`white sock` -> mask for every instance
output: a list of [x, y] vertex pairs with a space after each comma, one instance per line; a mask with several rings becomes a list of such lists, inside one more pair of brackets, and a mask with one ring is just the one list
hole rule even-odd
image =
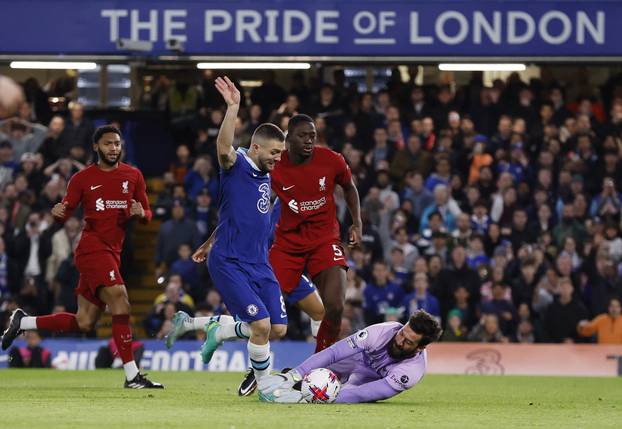
[[237, 322], [233, 324], [222, 324], [216, 331], [215, 336], [217, 341], [222, 341], [234, 339], [249, 339], [251, 331], [250, 327], [247, 323], [243, 322]]
[[26, 316], [28, 317], [23, 317], [20, 321], [20, 329], [25, 330], [36, 330], [37, 328], [36, 321], [36, 317]]
[[139, 372], [139, 371], [136, 364], [133, 360], [124, 364], [123, 363], [123, 367], [125, 372], [126, 379], [129, 381], [133, 380]]
[[183, 326], [184, 330], [184, 334], [186, 332], [197, 330], [203, 330], [208, 323], [212, 321], [217, 321], [222, 325], [231, 324], [235, 324], [235, 320], [232, 316], [222, 315], [217, 316], [203, 317], [197, 317], [191, 318], [185, 322]]
[[270, 367], [270, 343], [263, 345], [258, 345], [253, 343], [249, 341], [247, 345], [248, 354], [250, 359], [252, 368], [253, 368], [256, 379], [258, 380], [263, 377], [269, 375]]
[[310, 328], [313, 338], [317, 338], [317, 335], [322, 321], [321, 320], [317, 321], [312, 319], [310, 319]]

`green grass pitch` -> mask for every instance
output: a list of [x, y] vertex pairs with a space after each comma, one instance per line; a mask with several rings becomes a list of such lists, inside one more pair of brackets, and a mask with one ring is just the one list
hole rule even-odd
[[589, 428], [622, 427], [622, 378], [590, 378], [483, 376], [451, 376], [429, 375], [415, 388], [388, 401], [374, 404], [348, 405], [285, 405], [260, 403], [256, 396], [238, 399], [236, 392], [242, 373], [173, 372], [149, 373], [150, 377], [167, 385], [164, 391], [122, 390], [123, 372], [114, 370], [96, 371], [0, 370], [0, 427], [15, 429], [95, 428], [202, 429], [223, 428], [295, 428], [333, 429], [350, 428], [511, 428]]

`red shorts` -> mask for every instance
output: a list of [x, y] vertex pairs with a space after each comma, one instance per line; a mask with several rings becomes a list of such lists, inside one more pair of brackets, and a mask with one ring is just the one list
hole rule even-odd
[[83, 255], [79, 255], [75, 257], [75, 265], [80, 274], [79, 284], [75, 292], [76, 295], [80, 295], [103, 310], [106, 305], [97, 295], [97, 292], [100, 287], [110, 287], [116, 285], [123, 285], [124, 281], [119, 271], [120, 261], [120, 255], [116, 255], [110, 252], [100, 252]]
[[339, 241], [335, 241], [322, 244], [307, 252], [300, 253], [294, 252], [290, 252], [285, 248], [273, 245], [269, 253], [269, 260], [283, 293], [290, 293], [297, 287], [306, 268], [307, 272], [312, 279], [322, 271], [333, 266], [341, 266], [348, 267], [344, 249]]

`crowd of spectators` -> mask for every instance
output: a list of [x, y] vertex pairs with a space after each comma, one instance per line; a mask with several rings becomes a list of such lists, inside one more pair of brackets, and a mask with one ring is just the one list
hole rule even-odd
[[[403, 320], [420, 307], [442, 320], [445, 341], [530, 342], [622, 342], [622, 234], [622, 80], [614, 75], [603, 87], [559, 82], [543, 71], [542, 78], [523, 83], [517, 73], [485, 87], [481, 74], [475, 73], [467, 84], [415, 85], [415, 75], [405, 82], [396, 70], [378, 93], [359, 92], [357, 84], [348, 84], [342, 71], [336, 71], [330, 84], [296, 75], [287, 91], [267, 71], [262, 85], [245, 94], [235, 131], [235, 145], [246, 144], [258, 124], [269, 120], [286, 130], [288, 119], [296, 113], [308, 113], [315, 119], [319, 143], [343, 154], [352, 171], [362, 201], [363, 245], [348, 252], [349, 266], [342, 335], [383, 320]], [[32, 110], [25, 104], [18, 117], [0, 123], [0, 183], [3, 201], [0, 210], [0, 289], [7, 309], [17, 302], [41, 313], [60, 305], [71, 311], [70, 286], [76, 275], [70, 256], [80, 229], [80, 220], [54, 227], [48, 209], [61, 198], [69, 176], [90, 162], [89, 137], [92, 126], [76, 103], [67, 118], [52, 116], [47, 128], [35, 123]], [[226, 311], [204, 266], [191, 263], [191, 252], [211, 234], [217, 222], [218, 178], [215, 141], [225, 109], [212, 84], [216, 75], [208, 71], [199, 85], [159, 78], [150, 92], [142, 95], [141, 108], [162, 111], [169, 120], [177, 155], [162, 179], [164, 186], [154, 205], [154, 213], [162, 221], [155, 253], [156, 277], [167, 285], [143, 324], [149, 335], [162, 338], [176, 310], [206, 315]], [[309, 336], [307, 318], [291, 306], [288, 338], [303, 339]], [[342, 195], [337, 191], [337, 215], [345, 232], [351, 221]]]

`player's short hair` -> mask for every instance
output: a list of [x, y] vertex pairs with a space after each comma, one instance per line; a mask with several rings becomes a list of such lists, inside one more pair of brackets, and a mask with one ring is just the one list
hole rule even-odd
[[434, 317], [424, 310], [417, 310], [410, 318], [408, 323], [410, 328], [416, 333], [422, 335], [418, 345], [420, 348], [424, 347], [440, 338], [442, 331], [441, 327], [437, 320]]
[[255, 139], [270, 140], [277, 140], [281, 142], [285, 142], [285, 136], [283, 132], [280, 128], [275, 125], [271, 123], [263, 123], [257, 127], [252, 136], [251, 142], [255, 142]]
[[118, 128], [112, 125], [103, 125], [105, 126], [101, 126], [96, 129], [93, 135], [92, 141], [96, 144], [101, 139], [104, 134], [109, 133], [113, 133], [117, 134], [120, 138], [122, 138], [122, 134]]
[[307, 123], [314, 124], [314, 123], [313, 119], [309, 116], [305, 114], [297, 114], [293, 116], [289, 119], [288, 126], [288, 134], [292, 133], [295, 128], [299, 125], [303, 123]]

